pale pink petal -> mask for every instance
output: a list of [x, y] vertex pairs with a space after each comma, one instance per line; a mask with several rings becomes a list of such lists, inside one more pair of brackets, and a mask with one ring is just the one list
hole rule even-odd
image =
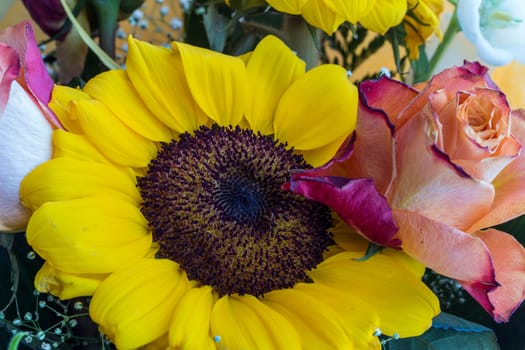
[[461, 230], [467, 229], [470, 225], [488, 212], [494, 197], [494, 189], [490, 184], [474, 179], [463, 170], [451, 162], [447, 155], [440, 151], [434, 144], [435, 140], [434, 131], [431, 119], [426, 113], [422, 112], [410, 120], [396, 133], [396, 176], [392, 185], [393, 190], [387, 197], [392, 208], [416, 212], [434, 220]]
[[[482, 217], [467, 230], [471, 232], [505, 222], [511, 219], [524, 214], [525, 210], [525, 151], [522, 149], [520, 156], [511, 163], [496, 177], [492, 183], [496, 191], [496, 195], [490, 212]], [[519, 110], [512, 113], [511, 130], [512, 134], [520, 141], [522, 145], [525, 145], [525, 110]]]
[[311, 177], [308, 171], [292, 175], [292, 180], [283, 187], [305, 197], [326, 204], [337, 213], [341, 219], [370, 241], [383, 246], [398, 247], [401, 242], [397, 239], [393, 239], [397, 229], [393, 221], [391, 210], [385, 198], [377, 192], [371, 179], [348, 179], [340, 177]]
[[28, 21], [24, 21], [0, 32], [0, 41], [11, 47], [17, 52], [24, 75], [21, 79], [19, 77], [19, 82], [26, 85], [28, 89], [33, 95], [35, 99], [46, 113], [45, 117], [56, 127], [60, 127], [60, 123], [53, 113], [48, 109], [47, 105], [51, 97], [51, 91], [53, 87], [53, 82], [49, 75], [42, 59], [41, 54], [36, 41], [32, 27]]
[[433, 220], [417, 213], [394, 209], [393, 214], [395, 222], [399, 228], [396, 237], [402, 240], [402, 250], [435, 271], [451, 278], [472, 283], [480, 283], [492, 287], [496, 287], [494, 265], [489, 251], [481, 239], [465, 233], [438, 221]]
[[37, 165], [51, 158], [52, 148], [51, 138], [52, 134], [52, 128], [45, 118], [42, 112], [29, 95], [17, 82], [12, 81], [9, 99], [4, 111], [0, 116], [0, 231], [14, 231], [23, 230], [27, 221], [30, 212], [19, 204], [19, 185], [23, 177]]
[[2, 114], [6, 106], [9, 97], [9, 93], [11, 88], [11, 83], [18, 77], [20, 70], [20, 64], [18, 59], [18, 55], [15, 50], [5, 44], [0, 42], [0, 115]]
[[493, 310], [488, 310], [492, 315], [496, 322], [508, 322], [511, 315], [525, 299], [525, 249], [514, 237], [504, 232], [493, 229], [476, 232], [475, 236], [481, 238], [490, 251], [496, 271], [496, 279], [500, 286], [488, 293], [488, 298], [492, 306]]

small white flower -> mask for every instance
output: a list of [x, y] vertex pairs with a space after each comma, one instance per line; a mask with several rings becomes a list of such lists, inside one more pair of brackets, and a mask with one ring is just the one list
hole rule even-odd
[[522, 0], [460, 0], [457, 9], [457, 17], [462, 30], [469, 41], [471, 41], [476, 47], [478, 56], [484, 61], [493, 65], [503, 65], [515, 60], [525, 64], [525, 51], [523, 48], [525, 45], [525, 7]]

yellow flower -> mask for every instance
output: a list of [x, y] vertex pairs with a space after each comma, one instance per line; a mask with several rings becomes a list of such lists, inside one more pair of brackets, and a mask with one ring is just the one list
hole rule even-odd
[[425, 43], [428, 38], [434, 33], [441, 41], [442, 35], [440, 24], [439, 15], [443, 9], [443, 0], [408, 0], [408, 7], [409, 11], [405, 17], [404, 22], [404, 27], [406, 34], [406, 44], [409, 51], [409, 57], [414, 60], [419, 57], [419, 46]]
[[280, 189], [293, 169], [319, 165], [331, 158], [345, 137], [354, 130], [358, 95], [341, 67], [326, 64], [305, 72], [305, 65], [279, 40], [269, 35], [249, 54], [237, 58], [175, 42], [169, 50], [130, 38], [126, 70], [104, 72], [87, 83], [82, 90], [55, 86], [51, 106], [67, 130], [54, 131], [54, 158], [33, 170], [21, 183], [21, 201], [33, 211], [27, 230], [27, 239], [37, 253], [47, 260], [34, 281], [37, 289], [67, 298], [91, 295], [90, 316], [119, 349], [146, 348], [195, 349], [379, 349], [378, 330], [390, 335], [413, 336], [425, 331], [439, 310], [437, 299], [421, 281], [423, 267], [398, 250], [386, 249], [363, 262], [356, 259], [364, 255], [368, 243], [341, 224], [336, 225], [328, 208]]
[[359, 22], [368, 29], [383, 34], [390, 28], [398, 24], [402, 21], [407, 9], [407, 4], [406, 0], [266, 0], [270, 5], [279, 11], [291, 14], [299, 14], [303, 16], [306, 21], [312, 25], [321, 29], [329, 34], [333, 34], [341, 23], [347, 21], [354, 24]]

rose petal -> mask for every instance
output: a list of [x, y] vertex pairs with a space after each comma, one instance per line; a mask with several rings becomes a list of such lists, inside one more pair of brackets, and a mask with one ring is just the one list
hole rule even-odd
[[293, 175], [291, 181], [285, 185], [286, 189], [327, 205], [331, 207], [347, 224], [354, 228], [362, 235], [374, 243], [385, 246], [398, 247], [401, 242], [397, 239], [391, 238], [396, 234], [397, 228], [393, 221], [391, 209], [383, 196], [377, 192], [371, 179], [347, 179], [339, 177], [310, 177], [307, 172]]
[[[504, 222], [523, 214], [525, 211], [525, 155], [522, 150], [521, 155], [511, 163], [494, 179], [493, 184], [496, 191], [496, 195], [490, 211], [471, 226], [467, 231], [472, 232]], [[525, 110], [519, 110], [513, 112], [511, 121], [512, 133], [522, 144], [525, 144]]]
[[396, 238], [402, 239], [402, 250], [435, 271], [448, 277], [471, 283], [481, 283], [488, 286], [496, 286], [494, 267], [490, 252], [481, 239], [465, 233], [441, 222], [433, 220], [418, 213], [394, 209], [393, 214], [395, 221], [399, 228]]
[[430, 117], [422, 113], [410, 120], [396, 133], [396, 176], [393, 183], [393, 190], [387, 197], [392, 208], [411, 211], [415, 212], [442, 223], [464, 230], [489, 211], [494, 195], [494, 188], [489, 184], [472, 178], [462, 169], [451, 163], [450, 159], [432, 143], [436, 142], [431, 137], [434, 133]]
[[[452, 162], [461, 167], [473, 177], [490, 183], [500, 171], [518, 156], [521, 147], [518, 140], [510, 134], [510, 109], [504, 94], [497, 90], [477, 88], [473, 93], [458, 92], [456, 99], [449, 100], [444, 90], [433, 92], [429, 97], [435, 123], [439, 133], [437, 145], [442, 150], [451, 158]], [[471, 120], [472, 116], [485, 119]]]
[[28, 85], [35, 95], [39, 99], [46, 103], [50, 100], [50, 93], [53, 83], [45, 67], [41, 57], [31, 25], [28, 21], [24, 21], [16, 25], [9, 27], [0, 33], [0, 41], [4, 42], [16, 50], [20, 58], [22, 64], [25, 70], [25, 75]]
[[24, 79], [28, 89], [35, 97], [37, 101], [41, 103], [41, 107], [46, 111], [46, 116], [54, 126], [60, 127], [60, 124], [46, 106], [51, 96], [51, 91], [53, 87], [53, 82], [47, 71], [43, 61], [31, 26], [28, 21], [24, 21], [14, 26], [9, 27], [0, 33], [0, 42], [3, 42], [15, 49], [19, 56], [20, 61], [24, 71]]
[[52, 129], [37, 106], [26, 91], [14, 80], [11, 85], [11, 89], [8, 102], [4, 111], [0, 116], [0, 227], [1, 231], [14, 231], [23, 230], [29, 217], [30, 212], [19, 204], [19, 185], [24, 176], [30, 172], [34, 167], [50, 158], [52, 151]]
[[9, 95], [11, 88], [11, 83], [18, 77], [20, 70], [20, 65], [18, 60], [18, 56], [15, 50], [5, 44], [0, 42], [0, 115], [2, 115], [7, 104], [8, 103]]
[[420, 112], [428, 102], [430, 93], [443, 89], [447, 100], [453, 100], [457, 92], [462, 90], [469, 91], [476, 87], [488, 87], [497, 89], [496, 85], [492, 82], [486, 73], [486, 68], [477, 63], [466, 62], [463, 66], [446, 69], [434, 76], [420, 93], [402, 112], [398, 117], [398, 121], [396, 122], [396, 126], [402, 125], [414, 115]]
[[[390, 120], [391, 124], [397, 124], [397, 118], [406, 107], [408, 101], [412, 101], [418, 95], [418, 91], [412, 87], [399, 81], [384, 76], [377, 80], [369, 80], [362, 82], [359, 86], [359, 90], [364, 104], [371, 108], [383, 111]], [[391, 96], [396, 96], [395, 100]]]
[[487, 311], [493, 315], [495, 322], [507, 322], [512, 314], [525, 299], [525, 249], [514, 237], [504, 232], [494, 229], [489, 229], [484, 231], [479, 231], [475, 235], [483, 241], [490, 251], [494, 264], [496, 272], [496, 278], [500, 286], [488, 293], [488, 298], [493, 310], [487, 309]]

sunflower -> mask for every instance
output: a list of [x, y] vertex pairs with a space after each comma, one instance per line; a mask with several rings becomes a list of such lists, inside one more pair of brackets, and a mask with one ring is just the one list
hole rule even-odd
[[267, 0], [268, 3], [277, 10], [286, 13], [300, 15], [309, 23], [314, 26], [321, 29], [329, 35], [333, 34], [341, 24], [345, 21], [355, 24], [359, 22], [368, 29], [378, 33], [384, 34], [388, 29], [397, 25], [402, 21], [407, 11], [407, 0], [293, 0]]
[[33, 211], [27, 230], [27, 239], [35, 251], [46, 261], [34, 280], [37, 290], [53, 293], [63, 299], [92, 295], [89, 314], [120, 350], [141, 347], [181, 349], [345, 349], [380, 348], [378, 334], [413, 336], [426, 330], [439, 310], [437, 299], [421, 281], [423, 267], [398, 250], [386, 249], [365, 261], [357, 260], [365, 254], [367, 242], [338, 221], [326, 207], [281, 189], [291, 170], [323, 164], [332, 157], [346, 136], [353, 130], [356, 116], [356, 88], [348, 82], [345, 70], [335, 65], [321, 65], [305, 73], [305, 65], [277, 38], [270, 36], [263, 39], [253, 52], [237, 58], [176, 42], [166, 49], [130, 38], [126, 69], [104, 72], [88, 82], [82, 90], [56, 85], [50, 105], [66, 129], [53, 132], [54, 157], [31, 172], [21, 184], [21, 202]]

